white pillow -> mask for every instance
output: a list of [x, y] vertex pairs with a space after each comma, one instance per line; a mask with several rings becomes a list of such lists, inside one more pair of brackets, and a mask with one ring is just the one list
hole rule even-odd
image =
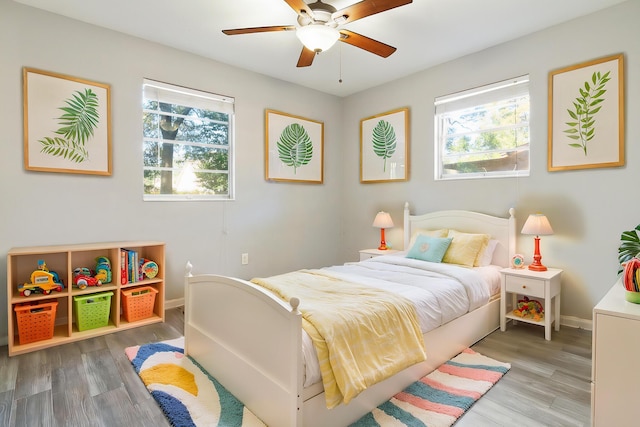
[[492, 264], [493, 255], [499, 241], [495, 239], [490, 239], [484, 251], [480, 256], [479, 261], [479, 266], [487, 266]]

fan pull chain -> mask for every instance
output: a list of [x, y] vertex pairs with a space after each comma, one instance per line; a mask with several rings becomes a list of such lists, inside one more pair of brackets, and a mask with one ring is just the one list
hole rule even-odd
[[339, 83], [342, 83], [342, 44], [340, 44], [339, 47]]

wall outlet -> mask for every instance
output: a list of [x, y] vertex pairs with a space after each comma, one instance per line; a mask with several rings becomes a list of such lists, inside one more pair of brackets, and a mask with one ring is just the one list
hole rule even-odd
[[242, 265], [245, 265], [249, 263], [249, 254], [247, 253], [243, 253], [241, 256], [241, 261]]

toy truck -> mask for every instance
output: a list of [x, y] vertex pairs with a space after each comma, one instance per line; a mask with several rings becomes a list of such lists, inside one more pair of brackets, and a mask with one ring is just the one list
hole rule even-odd
[[65, 287], [56, 273], [38, 269], [31, 273], [30, 282], [17, 286], [21, 296], [28, 296], [35, 292], [47, 295], [53, 290], [60, 292]]

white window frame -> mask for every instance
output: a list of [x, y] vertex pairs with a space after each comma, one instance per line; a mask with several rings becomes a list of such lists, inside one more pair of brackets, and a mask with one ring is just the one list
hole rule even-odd
[[[494, 102], [505, 100], [524, 95], [529, 96], [529, 75], [522, 76], [467, 90], [435, 98], [434, 104], [435, 108], [434, 123], [435, 134], [434, 141], [435, 180], [445, 180], [487, 178], [529, 176], [530, 162], [526, 170], [495, 171], [483, 172], [474, 172], [444, 173], [443, 160], [446, 137], [443, 117], [448, 113], [479, 107]], [[530, 138], [526, 148], [521, 147], [520, 151], [524, 150], [529, 157], [530, 147]], [[527, 121], [527, 134], [530, 134], [530, 125]], [[501, 128], [487, 128], [495, 131]], [[491, 153], [488, 150], [477, 153]], [[499, 152], [511, 151], [513, 150], [499, 150]], [[523, 127], [519, 125], [514, 127]]]
[[[234, 122], [234, 98], [147, 79], [143, 80], [143, 101], [149, 99], [214, 111], [227, 114], [229, 118], [228, 123], [228, 145], [216, 147], [218, 149], [228, 149], [228, 165], [227, 169], [228, 181], [226, 194], [147, 194], [143, 187], [143, 201], [200, 201], [204, 200], [213, 201], [226, 201], [235, 199], [234, 152], [235, 129]], [[209, 145], [191, 142], [179, 141], [174, 144], [179, 144], [204, 147]], [[146, 170], [160, 170], [163, 168], [145, 166], [143, 158], [143, 177]], [[156, 138], [148, 138], [143, 135], [143, 151], [146, 142], [155, 140], [161, 142]], [[143, 114], [149, 112], [153, 114], [152, 110], [143, 110]]]

